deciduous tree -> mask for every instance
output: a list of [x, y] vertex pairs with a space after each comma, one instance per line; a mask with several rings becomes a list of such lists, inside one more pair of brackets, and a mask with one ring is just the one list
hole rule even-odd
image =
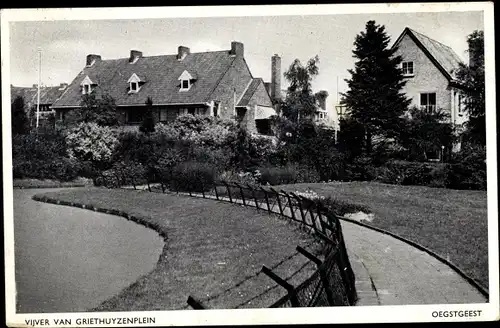
[[469, 120], [466, 125], [467, 130], [464, 135], [466, 141], [482, 145], [486, 145], [485, 96], [485, 73], [484, 50], [484, 32], [476, 30], [468, 36], [467, 41], [469, 48], [469, 66], [461, 63], [456, 75], [463, 87], [466, 95], [465, 108], [469, 116]]

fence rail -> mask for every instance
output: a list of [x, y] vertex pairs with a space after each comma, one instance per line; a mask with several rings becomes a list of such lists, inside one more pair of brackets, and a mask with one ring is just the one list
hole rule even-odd
[[[168, 185], [162, 182], [147, 185], [147, 191], [163, 193], [169, 192], [233, 203], [255, 208], [273, 214], [277, 214], [291, 221], [296, 222], [314, 236], [325, 244], [325, 257], [323, 261], [297, 245], [297, 251], [316, 264], [317, 268], [313, 274], [298, 286], [292, 286], [267, 267], [263, 267], [260, 271], [286, 290], [287, 294], [268, 307], [273, 308], [284, 307], [348, 306], [356, 304], [357, 296], [355, 286], [355, 277], [347, 253], [340, 222], [334, 213], [323, 206], [318, 202], [292, 192], [278, 191], [271, 187], [255, 187], [233, 183], [222, 182], [218, 183], [208, 183], [200, 179], [198, 184], [187, 184], [181, 187], [174, 184]], [[207, 307], [190, 295], [186, 303], [194, 309], [203, 309]], [[121, 176], [114, 176], [115, 180], [110, 187], [119, 187], [122, 182], [131, 180]], [[109, 187], [109, 177], [102, 180], [104, 186]]]

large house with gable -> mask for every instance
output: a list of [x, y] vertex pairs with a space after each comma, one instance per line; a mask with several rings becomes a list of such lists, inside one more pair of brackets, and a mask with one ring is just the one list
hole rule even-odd
[[430, 38], [407, 27], [404, 30], [395, 42], [392, 48], [397, 48], [396, 54], [402, 57], [401, 69], [407, 82], [403, 90], [412, 101], [412, 105], [416, 106], [425, 111], [435, 111], [440, 109], [449, 113], [451, 122], [457, 125], [460, 125], [466, 122], [468, 118], [464, 109], [464, 96], [461, 86], [455, 77], [455, 73], [462, 61], [452, 48]]
[[22, 97], [24, 100], [26, 110], [32, 126], [35, 124], [37, 107], [39, 111], [39, 119], [42, 124], [47, 124], [51, 115], [56, 113], [54, 112], [53, 105], [66, 89], [69, 85], [66, 83], [62, 83], [58, 86], [42, 86], [39, 88], [40, 94], [38, 97], [38, 86], [36, 83], [31, 87], [20, 87], [11, 85], [11, 101], [13, 102], [16, 97]]
[[56, 119], [64, 121], [67, 112], [79, 107], [83, 95], [93, 93], [97, 96], [107, 94], [115, 100], [119, 114], [119, 119], [122, 125], [139, 125], [145, 113], [145, 104], [149, 96], [153, 100], [155, 122], [171, 122], [180, 114], [196, 114], [238, 119], [250, 132], [269, 133], [269, 118], [276, 113], [272, 102], [280, 98], [281, 60], [277, 54], [272, 57], [271, 83], [265, 83], [262, 78], [257, 78], [252, 75], [244, 57], [244, 44], [233, 41], [229, 50], [191, 53], [189, 47], [179, 46], [176, 55], [144, 56], [140, 51], [132, 50], [127, 58], [104, 60], [98, 55], [91, 54], [87, 56], [85, 66], [53, 106], [56, 112]]

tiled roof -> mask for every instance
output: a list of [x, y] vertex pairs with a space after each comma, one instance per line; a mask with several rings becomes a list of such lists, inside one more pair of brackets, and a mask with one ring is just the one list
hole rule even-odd
[[[57, 102], [54, 107], [76, 106], [80, 104], [82, 94], [80, 84], [87, 75], [97, 85], [96, 92], [105, 92], [113, 98], [118, 106], [141, 105], [145, 103], [148, 97], [152, 98], [154, 104], [171, 104], [204, 103], [210, 101], [210, 96], [221, 79], [232, 64], [236, 57], [227, 50], [221, 51], [194, 53], [188, 54], [182, 60], [178, 60], [176, 55], [168, 55], [141, 57], [134, 64], [129, 63], [129, 58], [96, 61], [92, 66], [84, 68], [70, 85], [67, 90]], [[185, 70], [191, 74], [196, 79], [188, 91], [179, 91], [180, 84], [179, 77]], [[129, 93], [127, 80], [131, 77], [135, 72], [144, 82], [137, 93]]]
[[411, 30], [413, 33], [432, 55], [443, 67], [448, 72], [451, 74], [457, 69], [462, 61], [452, 48], [443, 44], [424, 35], [413, 30]]
[[245, 93], [244, 93], [237, 106], [247, 106], [252, 97], [260, 84], [264, 81], [260, 78], [254, 78], [251, 82], [247, 88]]
[[399, 37], [393, 46], [396, 47], [401, 41], [404, 35], [408, 34], [424, 52], [427, 52], [428, 54], [442, 72], [450, 79], [452, 79], [455, 71], [459, 68], [459, 65], [462, 61], [452, 48], [411, 29], [407, 27]]
[[[21, 87], [11, 86], [11, 100], [13, 101], [15, 97], [20, 96], [24, 98], [26, 104], [37, 104], [38, 89], [35, 87]], [[64, 90], [61, 86], [53, 86], [49, 87], [40, 87], [40, 104], [52, 104], [60, 97]]]

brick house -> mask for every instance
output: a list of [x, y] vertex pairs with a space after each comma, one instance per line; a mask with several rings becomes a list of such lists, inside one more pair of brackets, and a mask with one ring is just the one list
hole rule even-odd
[[244, 57], [244, 44], [233, 41], [230, 50], [193, 53], [186, 46], [179, 46], [176, 55], [144, 56], [140, 51], [132, 50], [127, 58], [104, 60], [98, 55], [87, 55], [86, 65], [70, 84], [64, 93], [53, 106], [56, 111], [56, 118], [63, 121], [68, 111], [79, 107], [83, 95], [93, 92], [98, 96], [106, 93], [115, 100], [119, 114], [119, 121], [124, 126], [138, 126], [143, 119], [146, 99], [151, 96], [154, 108], [154, 117], [156, 122], [171, 122], [179, 115], [186, 113], [238, 119], [250, 132], [269, 133], [269, 117], [275, 114], [272, 99], [281, 96], [274, 91], [280, 89], [280, 57], [276, 55], [272, 57], [272, 81], [266, 85], [262, 79], [253, 77]]
[[412, 99], [412, 105], [416, 106], [427, 111], [433, 111], [441, 109], [449, 113], [451, 122], [457, 125], [461, 125], [467, 121], [467, 116], [463, 106], [464, 96], [461, 88], [454, 74], [462, 61], [454, 51], [449, 47], [441, 43], [415, 31], [407, 27], [404, 30], [395, 42], [393, 48], [397, 48], [395, 55], [401, 56], [403, 60], [401, 66], [402, 70], [407, 82], [403, 90], [406, 93], [407, 97]]
[[[62, 83], [58, 86], [46, 86], [40, 87], [40, 96], [39, 113], [42, 124], [45, 124], [48, 118], [52, 116], [50, 115], [56, 113], [52, 106], [68, 87], [68, 83]], [[35, 126], [38, 97], [38, 85], [35, 84], [31, 87], [19, 87], [11, 85], [11, 101], [13, 102], [16, 97], [21, 96], [24, 100], [27, 113], [31, 126]]]

